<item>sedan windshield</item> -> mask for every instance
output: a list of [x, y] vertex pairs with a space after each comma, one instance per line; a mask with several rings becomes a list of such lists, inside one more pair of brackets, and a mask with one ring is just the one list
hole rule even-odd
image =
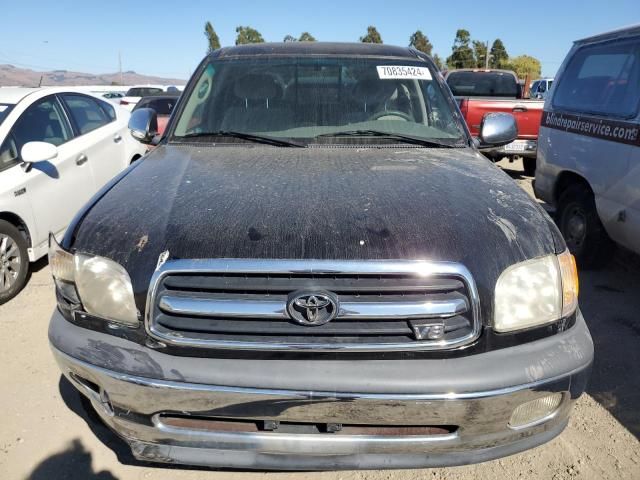
[[13, 105], [9, 104], [4, 104], [0, 103], [0, 125], [7, 116], [13, 107]]
[[[385, 142], [422, 144], [429, 146], [456, 146], [466, 143], [466, 134], [450, 96], [442, 87], [437, 72], [425, 63], [414, 60], [363, 57], [309, 56], [274, 57], [263, 56], [220, 60], [212, 60], [202, 68], [177, 122], [172, 140], [216, 137], [216, 141], [256, 141], [257, 137], [296, 139], [296, 143], [376, 143]], [[254, 135], [250, 139], [240, 133]]]

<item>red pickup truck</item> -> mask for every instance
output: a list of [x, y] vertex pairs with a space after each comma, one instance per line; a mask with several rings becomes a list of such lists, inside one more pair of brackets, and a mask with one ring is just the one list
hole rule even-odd
[[516, 157], [522, 157], [526, 175], [534, 175], [536, 164], [537, 142], [539, 128], [543, 111], [544, 101], [527, 99], [522, 98], [522, 89], [514, 72], [505, 70], [481, 69], [462, 69], [451, 71], [446, 74], [446, 79], [449, 86], [457, 100], [461, 111], [473, 136], [478, 135], [483, 117], [489, 112], [503, 112], [515, 115], [518, 128], [518, 138], [513, 142], [497, 149], [482, 151], [485, 155], [495, 161], [507, 156], [511, 161]]

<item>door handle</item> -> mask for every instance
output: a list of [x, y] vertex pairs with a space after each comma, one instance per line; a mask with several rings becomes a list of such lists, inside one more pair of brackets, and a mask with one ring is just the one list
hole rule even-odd
[[122, 141], [122, 136], [120, 134], [116, 134], [113, 138], [113, 141], [116, 143], [118, 143]]
[[515, 112], [527, 112], [528, 110], [528, 108], [526, 106], [522, 105], [517, 105], [513, 107], [512, 111]]
[[88, 161], [88, 157], [84, 154], [80, 154], [76, 159], [75, 164], [76, 162], [76, 165], [80, 166], [87, 162]]

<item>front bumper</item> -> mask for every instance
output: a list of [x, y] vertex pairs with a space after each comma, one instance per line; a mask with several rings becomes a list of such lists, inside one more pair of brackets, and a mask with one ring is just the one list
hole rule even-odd
[[537, 152], [537, 140], [517, 139], [509, 144], [496, 148], [482, 149], [481, 152], [489, 157], [499, 159], [506, 156], [518, 156], [526, 158], [536, 158]]
[[[127, 441], [137, 459], [221, 467], [300, 470], [312, 469], [409, 468], [456, 465], [479, 462], [519, 452], [550, 440], [565, 428], [573, 402], [585, 390], [594, 347], [582, 316], [567, 332], [529, 344], [470, 357], [447, 360], [407, 360], [375, 361], [376, 379], [363, 377], [371, 361], [251, 360], [232, 359], [237, 369], [225, 368], [229, 359], [173, 357], [114, 337], [76, 327], [55, 313], [50, 326], [51, 347], [64, 375], [90, 400], [103, 421]], [[280, 421], [289, 424], [338, 424], [368, 426], [453, 426], [450, 432], [435, 434], [366, 434], [250, 432], [211, 428], [205, 419]], [[513, 410], [523, 403], [552, 393], [562, 392], [562, 403], [552, 414], [526, 427], [515, 429], [508, 425]], [[481, 363], [483, 389], [473, 382], [446, 387], [452, 375]], [[335, 377], [336, 387], [351, 383], [352, 389], [327, 389], [327, 375]], [[396, 368], [395, 382], [384, 382], [385, 376], [392, 373], [385, 365]], [[307, 371], [306, 379], [298, 379], [295, 370], [303, 364]], [[264, 380], [251, 379], [254, 386], [238, 386], [259, 373]], [[237, 379], [232, 383], [224, 380], [226, 374]], [[182, 422], [196, 417], [205, 422]], [[513, 383], [513, 375], [519, 375], [522, 381]], [[177, 424], [166, 419], [180, 417]], [[285, 365], [291, 365], [291, 377]]]

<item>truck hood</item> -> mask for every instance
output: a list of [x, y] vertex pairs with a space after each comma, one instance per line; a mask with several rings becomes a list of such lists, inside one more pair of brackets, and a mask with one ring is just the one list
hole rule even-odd
[[111, 258], [124, 266], [130, 273], [136, 295], [144, 310], [144, 296], [161, 252], [168, 250], [171, 258], [414, 259], [461, 262], [476, 278], [481, 297], [490, 294], [500, 273], [509, 265], [556, 251], [554, 228], [545, 212], [503, 172], [473, 149], [415, 148], [411, 147], [359, 148], [315, 147], [304, 149], [263, 146], [215, 146], [194, 144], [159, 146], [88, 208], [68, 238], [74, 250]]

